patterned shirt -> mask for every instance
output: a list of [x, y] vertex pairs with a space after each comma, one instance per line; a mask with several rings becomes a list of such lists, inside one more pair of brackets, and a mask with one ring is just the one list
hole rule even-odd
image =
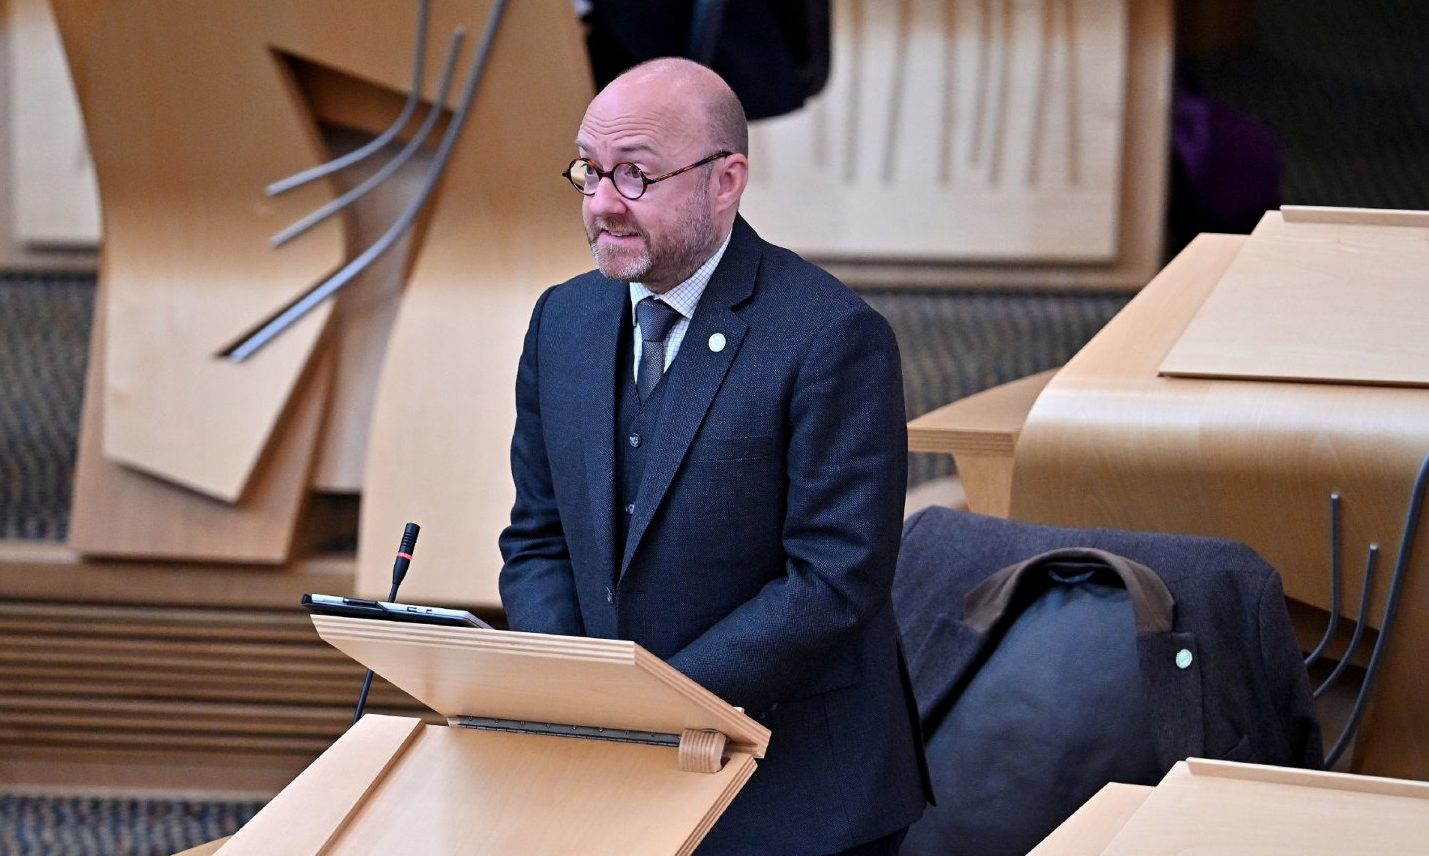
[[633, 309], [643, 299], [653, 295], [677, 311], [679, 317], [668, 334], [665, 344], [665, 370], [669, 368], [677, 353], [699, 301], [713, 273], [729, 245], [730, 237], [728, 235], [717, 251], [688, 278], [663, 294], [657, 295], [640, 282], [629, 282], [629, 291], [632, 308], [632, 322], [634, 329], [634, 353], [633, 366], [637, 374], [643, 349], [643, 341], [636, 316]]

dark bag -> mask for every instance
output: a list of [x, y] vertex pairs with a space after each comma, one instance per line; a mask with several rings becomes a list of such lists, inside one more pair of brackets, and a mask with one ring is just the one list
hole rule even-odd
[[790, 113], [824, 88], [829, 75], [830, 25], [828, 0], [607, 0], [593, 0], [588, 23], [587, 44], [598, 89], [638, 62], [665, 56], [684, 56], [703, 63], [722, 75], [738, 96], [750, 120]]

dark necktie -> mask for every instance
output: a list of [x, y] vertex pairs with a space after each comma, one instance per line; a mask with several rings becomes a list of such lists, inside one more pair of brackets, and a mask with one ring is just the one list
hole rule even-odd
[[667, 304], [647, 296], [636, 305], [636, 312], [642, 337], [642, 353], [637, 372], [637, 390], [641, 403], [645, 401], [658, 383], [663, 373], [665, 365], [665, 340], [680, 314]]

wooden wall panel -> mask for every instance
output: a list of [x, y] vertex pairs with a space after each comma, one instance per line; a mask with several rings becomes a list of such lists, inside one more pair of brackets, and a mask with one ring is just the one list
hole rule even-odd
[[[311, 315], [243, 365], [216, 360], [213, 352], [328, 273], [344, 258], [341, 223], [336, 220], [274, 252], [266, 236], [331, 196], [326, 184], [274, 199], [262, 197], [263, 184], [326, 156], [314, 118], [371, 131], [409, 81], [415, 6], [398, 8], [374, 0], [361, 10], [335, 1], [153, 5], [131, 15], [102, 0], [62, 0], [58, 7], [95, 137], [106, 211], [116, 211], [103, 274], [108, 297], [102, 444], [106, 465], [122, 465], [190, 488], [248, 513], [277, 452], [291, 448], [285, 421], [308, 406], [294, 391], [312, 356], [329, 307]], [[561, 0], [510, 4], [470, 118], [441, 181], [406, 243], [388, 257], [367, 297], [385, 303], [379, 311], [354, 299], [339, 337], [346, 390], [326, 406], [332, 425], [315, 477], [325, 489], [365, 489], [362, 565], [385, 577], [394, 533], [410, 518], [425, 524], [416, 597], [495, 603], [495, 539], [512, 502], [506, 451], [514, 418], [511, 390], [525, 322], [540, 290], [590, 266], [579, 222], [579, 200], [557, 177], [591, 88], [576, 20]], [[460, 25], [468, 33], [456, 80], [463, 80], [494, 4], [487, 0], [435, 0], [431, 11], [424, 92], [432, 94], [449, 34]], [[301, 456], [283, 458], [281, 472], [305, 479], [314, 447], [303, 441]], [[260, 554], [238, 548], [229, 559], [258, 561]], [[376, 234], [370, 223], [350, 231], [360, 241]], [[137, 542], [132, 551], [109, 546], [98, 552], [140, 554], [147, 548]], [[374, 406], [372, 378], [386, 358]], [[375, 407], [370, 434], [357, 421]], [[460, 93], [457, 85], [443, 106], [454, 109]], [[391, 343], [380, 341], [396, 315]], [[292, 517], [267, 524], [291, 530]], [[222, 556], [150, 551], [150, 555]]]
[[[0, 602], [0, 783], [23, 785], [144, 787], [150, 789], [213, 791], [255, 790], [272, 793], [346, 730], [362, 680], [363, 668], [318, 639], [305, 614], [294, 605], [278, 608], [192, 606], [90, 605], [47, 599]], [[440, 719], [380, 678], [374, 683], [369, 710]]]
[[269, 348], [241, 366], [214, 357], [222, 347], [340, 264], [345, 249], [339, 222], [330, 222], [279, 253], [268, 248], [267, 236], [332, 197], [326, 185], [317, 184], [277, 199], [263, 196], [265, 183], [323, 157], [313, 124], [272, 49], [299, 22], [289, 4], [153, 2], [138, 6], [107, 0], [57, 0], [54, 5], [84, 115], [99, 180], [106, 232], [101, 273], [110, 289], [102, 448], [106, 457], [229, 502], [241, 497], [325, 325], [329, 306], [316, 311]]
[[99, 205], [93, 164], [89, 155], [83, 125], [56, 26], [47, 0], [6, 0], [6, 36], [9, 41], [9, 64], [11, 153], [10, 174], [12, 228], [17, 242], [29, 245], [95, 247], [100, 237]]
[[104, 456], [100, 446], [105, 419], [102, 386], [107, 353], [109, 284], [101, 284], [97, 295], [77, 456], [69, 544], [83, 553], [101, 556], [279, 563], [288, 560], [302, 509], [307, 499], [309, 475], [333, 376], [332, 348], [322, 348], [314, 365], [304, 374], [296, 390], [294, 405], [279, 423], [283, 429], [277, 433], [241, 504], [234, 506], [111, 461]]
[[496, 605], [500, 558], [495, 539], [508, 520], [514, 494], [509, 469], [509, 448], [515, 418], [514, 389], [516, 367], [531, 310], [542, 290], [592, 266], [580, 219], [580, 199], [558, 175], [573, 154], [572, 139], [593, 90], [576, 23], [565, 0], [523, 1], [510, 6], [471, 119], [468, 142], [454, 153], [441, 198], [437, 200], [389, 342], [375, 408], [367, 460], [360, 532], [357, 589], [366, 595], [385, 595], [389, 587], [392, 556], [407, 520], [423, 526], [412, 570], [403, 585], [403, 597], [417, 601]]
[[833, 72], [827, 90], [804, 111], [758, 124], [752, 138], [751, 187], [745, 204], [755, 223], [802, 252], [833, 258], [865, 257], [1014, 262], [1109, 262], [1117, 255], [1128, 60], [1128, 4], [1123, 0], [899, 0], [891, 3], [845, 0], [834, 3]]

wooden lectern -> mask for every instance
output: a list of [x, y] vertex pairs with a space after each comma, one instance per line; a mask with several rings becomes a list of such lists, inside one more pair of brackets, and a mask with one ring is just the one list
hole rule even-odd
[[313, 620], [322, 638], [447, 717], [448, 726], [428, 725], [415, 718], [366, 715], [219, 849], [220, 854], [518, 853], [649, 856], [691, 853], [754, 771], [768, 744], [769, 731], [632, 642], [316, 616]]

